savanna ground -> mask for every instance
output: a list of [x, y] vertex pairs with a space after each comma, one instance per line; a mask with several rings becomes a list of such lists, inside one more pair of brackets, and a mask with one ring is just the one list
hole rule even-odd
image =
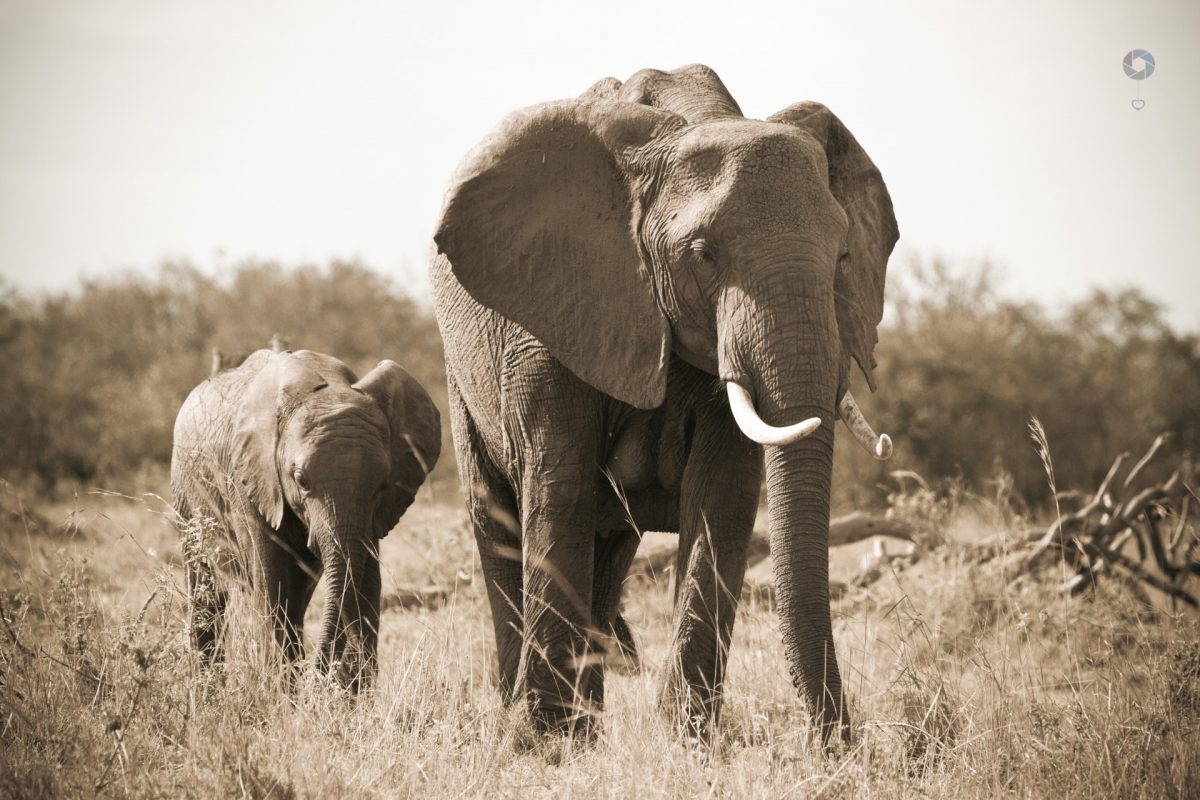
[[[744, 601], [736, 626], [721, 727], [708, 745], [684, 741], [655, 710], [657, 676], [667, 648], [671, 614], [671, 575], [630, 581], [624, 607], [643, 652], [642, 672], [608, 671], [603, 729], [595, 742], [535, 741], [501, 706], [495, 684], [491, 624], [471, 534], [453, 486], [427, 490], [382, 545], [385, 605], [399, 587], [458, 586], [448, 604], [434, 609], [387, 609], [381, 619], [380, 672], [374, 689], [354, 702], [307, 669], [293, 690], [285, 689], [260, 625], [244, 612], [230, 633], [228, 662], [217, 674], [202, 674], [186, 645], [180, 547], [165, 503], [145, 493], [161, 485], [152, 478], [128, 481], [123, 496], [82, 491], [41, 498], [4, 484], [0, 581], [0, 796], [389, 797], [423, 796], [1044, 797], [1195, 797], [1200, 788], [1200, 626], [1194, 613], [1145, 606], [1114, 581], [1100, 581], [1092, 594], [1070, 600], [1055, 592], [1055, 574], [1010, 586], [1000, 561], [975, 566], [957, 546], [1020, 524], [1004, 497], [893, 495], [894, 509], [921, 517], [930, 536], [949, 540], [915, 564], [835, 603], [834, 613], [839, 656], [851, 693], [856, 742], [831, 755], [822, 755], [786, 671], [775, 615], [763, 602]], [[832, 555], [834, 577], [856, 572], [860, 552], [838, 547]]]

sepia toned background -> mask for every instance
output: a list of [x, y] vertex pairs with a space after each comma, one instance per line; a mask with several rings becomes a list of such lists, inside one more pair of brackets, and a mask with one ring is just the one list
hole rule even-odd
[[[1137, 4], [1055, 3], [607, 3], [2, 2], [0, 18], [0, 796], [880, 796], [1184, 796], [1200, 779], [1200, 625], [1191, 598], [1199, 574], [1195, 456], [1200, 450], [1200, 152], [1192, 142], [1200, 117], [1200, 5], [1160, 1]], [[656, 683], [672, 620], [672, 541], [648, 537], [623, 609], [642, 650], [641, 668], [610, 669], [605, 729], [596, 743], [530, 742], [498, 702], [491, 625], [448, 437], [429, 484], [381, 549], [384, 593], [378, 688], [353, 704], [313, 674], [289, 686], [246, 613], [219, 677], [199, 673], [186, 645], [182, 559], [165, 481], [175, 414], [190, 389], [209, 375], [214, 349], [233, 359], [280, 340], [339, 356], [361, 374], [385, 357], [401, 362], [445, 409], [445, 368], [424, 274], [431, 230], [455, 163], [508, 111], [578, 93], [600, 78], [698, 62], [714, 67], [748, 116], [764, 117], [798, 100], [821, 100], [839, 115], [883, 171], [902, 233], [890, 264], [875, 393], [853, 386], [867, 416], [896, 440], [893, 460], [879, 464], [837, 435], [833, 515], [862, 512], [907, 536], [832, 548], [834, 621], [857, 726], [851, 750], [821, 754], [786, 670], [772, 606], [769, 560], [760, 541], [737, 623], [724, 719], [713, 743], [684, 742], [656, 713]], [[1140, 574], [1084, 549], [1135, 506], [1139, 533], [1119, 540]], [[1075, 513], [1078, 534], [1035, 571], [1028, 548]], [[1139, 88], [1123, 74], [1121, 58], [1134, 47], [1153, 52], [1158, 68]], [[1163, 561], [1153, 546], [1160, 531], [1171, 540]], [[1161, 433], [1154, 459], [1130, 469]]]

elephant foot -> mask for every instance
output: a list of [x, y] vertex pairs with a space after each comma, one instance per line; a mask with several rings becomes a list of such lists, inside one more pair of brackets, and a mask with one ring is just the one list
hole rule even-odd
[[524, 692], [531, 729], [544, 736], [563, 736], [575, 739], [593, 739], [601, 727], [599, 714], [603, 703], [603, 678], [598, 665], [587, 667], [574, 674], [561, 670], [554, 670], [554, 679], [536, 684], [536, 689], [533, 681], [527, 682], [528, 689]]
[[544, 737], [563, 737], [581, 741], [591, 741], [596, 738], [602, 727], [601, 719], [598, 715], [586, 712], [544, 707], [530, 710], [534, 730]]
[[719, 693], [702, 687], [689, 685], [677, 675], [669, 675], [659, 694], [659, 711], [671, 722], [685, 739], [708, 745], [719, 720], [721, 697]]
[[520, 730], [526, 731], [528, 735], [518, 736], [518, 747], [535, 748], [552, 739], [566, 739], [589, 741], [595, 739], [602, 726], [597, 707], [564, 702], [547, 692], [529, 691], [526, 696], [526, 702], [511, 709], [510, 721]]
[[531, 710], [527, 706], [520, 708], [511, 708], [507, 718], [507, 725], [510, 730], [510, 739], [514, 752], [521, 755], [532, 755], [545, 760], [548, 765], [558, 766], [576, 747], [590, 748], [596, 741], [602, 729], [600, 717], [593, 715], [577, 715], [569, 722], [559, 719], [560, 724], [551, 724], [551, 720], [532, 714]]

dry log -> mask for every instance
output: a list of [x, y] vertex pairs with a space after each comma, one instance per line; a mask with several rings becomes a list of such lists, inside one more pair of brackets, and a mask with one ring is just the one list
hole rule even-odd
[[[920, 551], [911, 544], [903, 554], [889, 554], [881, 538], [876, 547], [865, 556], [858, 572], [847, 581], [830, 580], [830, 597], [835, 600], [840, 599], [851, 591], [868, 587], [888, 574], [910, 566], [919, 559]], [[741, 593], [743, 600], [752, 600], [768, 606], [773, 605], [775, 593], [774, 575], [770, 559], [763, 559], [749, 569], [745, 576]]]
[[[913, 542], [913, 529], [907, 522], [859, 511], [830, 520], [829, 547], [851, 544], [879, 536], [886, 536]], [[632, 577], [655, 577], [674, 570], [679, 539], [674, 533], [648, 532], [643, 537], [630, 572]], [[748, 550], [748, 563], [751, 568], [767, 559], [769, 552], [769, 544], [764, 536], [756, 536], [751, 540]]]
[[853, 543], [877, 536], [885, 536], [913, 542], [913, 527], [905, 521], [884, 516], [872, 515], [862, 512], [854, 512], [830, 521], [829, 546], [839, 546]]
[[471, 583], [471, 575], [460, 571], [455, 577], [454, 583], [450, 585], [432, 585], [418, 588], [400, 587], [381, 596], [380, 608], [381, 612], [396, 608], [433, 610], [447, 605], [456, 593]]

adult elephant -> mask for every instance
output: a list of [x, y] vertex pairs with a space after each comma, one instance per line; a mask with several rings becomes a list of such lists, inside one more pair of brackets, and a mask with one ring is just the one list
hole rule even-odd
[[834, 418], [840, 414], [858, 441], [882, 459], [890, 455], [891, 440], [874, 435], [848, 391], [850, 359], [856, 360], [872, 390], [876, 328], [882, 316], [886, 263], [899, 234], [881, 173], [838, 118], [817, 102], [791, 105], [765, 121], [747, 120], [714, 71], [698, 64], [670, 72], [643, 70], [624, 83], [606, 78], [576, 99], [542, 104], [509, 115], [463, 162], [448, 192], [436, 233], [430, 279], [447, 361], [453, 432], [492, 606], [503, 696], [527, 698], [534, 720], [544, 728], [564, 728], [602, 703], [602, 668], [595, 631], [611, 621], [639, 528], [680, 531], [673, 637], [659, 702], [700, 729], [719, 712], [724, 667], [765, 465], [772, 553], [787, 662], [824, 736], [849, 736], [846, 703], [831, 634], [827, 549]]
[[337, 665], [336, 677], [356, 691], [374, 671], [381, 583], [377, 544], [397, 523], [440, 455], [441, 415], [421, 385], [394, 361], [384, 360], [361, 380], [339, 359], [310, 351], [278, 352], [259, 350], [238, 367], [219, 373], [195, 388], [184, 402], [176, 421], [171, 471], [172, 500], [182, 520], [192, 642], [206, 664], [219, 656], [219, 635], [231, 584], [245, 584], [272, 617], [277, 638], [288, 661], [302, 656], [302, 621], [318, 577], [324, 572], [328, 583], [318, 660], [325, 670]]

